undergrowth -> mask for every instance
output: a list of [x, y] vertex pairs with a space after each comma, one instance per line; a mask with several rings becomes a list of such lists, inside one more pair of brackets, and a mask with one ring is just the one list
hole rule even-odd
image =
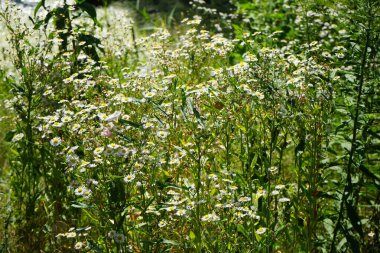
[[174, 14], [159, 27], [140, 30], [124, 12], [111, 6], [103, 14], [85, 1], [56, 1], [53, 5], [41, 0], [30, 18], [20, 18], [22, 12], [9, 2], [2, 3], [0, 16], [7, 31], [8, 43], [3, 54], [4, 68], [0, 71], [1, 93], [1, 159], [4, 177], [11, 180], [1, 181], [2, 201], [2, 252], [232, 252], [377, 252], [379, 227], [379, 108], [379, 4], [374, 1], [336, 1], [332, 4], [322, 1], [231, 1], [231, 8], [222, 12], [198, 0], [193, 2], [188, 18], [174, 21]]

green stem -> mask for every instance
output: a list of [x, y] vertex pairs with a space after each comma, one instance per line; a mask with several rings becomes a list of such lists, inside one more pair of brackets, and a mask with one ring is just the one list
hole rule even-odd
[[[367, 59], [368, 48], [370, 47], [371, 31], [371, 19], [369, 18], [368, 21], [368, 26], [366, 29], [366, 40], [362, 55], [359, 77], [359, 85], [357, 89], [358, 94], [357, 97], [352, 134], [351, 146], [347, 168], [346, 184], [343, 191], [340, 206], [338, 218], [334, 228], [333, 237], [330, 248], [330, 253], [336, 252], [335, 244], [339, 229], [341, 226], [341, 222], [343, 218], [345, 205], [347, 205], [347, 201], [353, 190], [352, 183], [352, 169], [354, 162], [354, 157], [357, 147], [357, 134], [359, 127], [359, 120], [360, 108], [364, 83], [365, 67], [366, 67]], [[368, 17], [372, 16], [371, 13], [371, 8], [368, 8]]]

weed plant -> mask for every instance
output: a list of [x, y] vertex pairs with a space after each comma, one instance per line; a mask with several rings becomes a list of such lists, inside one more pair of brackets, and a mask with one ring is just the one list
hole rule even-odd
[[344, 252], [376, 252], [379, 248], [379, 109], [379, 3], [372, 1], [338, 1], [334, 7], [325, 2], [289, 1], [231, 1], [236, 8], [223, 15], [199, 0], [193, 2], [195, 15], [184, 19], [170, 30], [158, 26], [153, 33], [143, 35], [129, 18], [110, 8], [103, 19], [92, 6], [82, 1], [57, 1], [53, 6], [41, 1], [30, 21], [18, 19], [19, 13], [13, 3], [3, 3], [0, 16], [8, 32], [8, 54], [13, 66], [2, 71], [6, 120], [14, 123], [5, 138], [10, 149], [8, 158], [11, 174], [9, 203], [1, 209], [4, 222], [2, 252]]

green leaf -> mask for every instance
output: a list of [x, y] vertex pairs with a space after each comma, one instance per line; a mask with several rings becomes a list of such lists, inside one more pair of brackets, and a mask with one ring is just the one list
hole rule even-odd
[[380, 119], [380, 113], [369, 113], [364, 115], [369, 119], [376, 120]]
[[33, 28], [34, 30], [38, 30], [44, 23], [44, 20], [39, 20], [34, 22], [34, 27]]
[[327, 232], [329, 233], [330, 237], [333, 235], [334, 228], [334, 224], [332, 220], [327, 218], [325, 219], [324, 220], [324, 226]]
[[192, 241], [194, 241], [196, 238], [196, 236], [194, 232], [192, 231], [190, 231], [189, 236]]
[[135, 228], [140, 228], [148, 224], [146, 223], [140, 223], [136, 225], [135, 224]]
[[97, 25], [97, 15], [95, 7], [91, 4], [86, 2], [82, 2], [84, 3], [78, 4], [78, 7], [88, 14], [93, 20]]
[[86, 204], [82, 203], [77, 202], [79, 203], [77, 203], [71, 204], [72, 207], [77, 208], [86, 209], [92, 207]]
[[359, 168], [365, 175], [369, 177], [378, 181], [380, 181], [380, 178], [369, 170], [366, 166], [362, 165], [360, 165]]
[[37, 12], [38, 12], [42, 5], [45, 9], [45, 0], [40, 0], [37, 4], [34, 10], [34, 17], [36, 17]]
[[17, 131], [12, 130], [12, 131], [7, 132], [4, 138], [5, 141], [7, 142], [11, 142], [16, 132]]
[[259, 234], [255, 233], [256, 240], [259, 242], [260, 242], [262, 238]]
[[338, 244], [337, 243], [336, 250], [338, 250], [339, 253], [340, 251], [345, 244], [347, 243], [347, 240], [344, 236]]
[[361, 252], [360, 250], [360, 246], [359, 246], [360, 244], [356, 238], [352, 235], [351, 235], [349, 231], [346, 230], [348, 229], [343, 228], [343, 231], [352, 251], [350, 252]]
[[245, 133], [247, 132], [247, 129], [243, 126], [237, 123], [236, 124], [236, 125], [239, 129]]
[[237, 231], [239, 232], [243, 235], [248, 239], [250, 239], [248, 233], [244, 227], [243, 225], [239, 224], [237, 226]]
[[351, 204], [348, 200], [346, 203], [347, 211], [347, 213], [353, 227], [360, 235], [363, 239], [364, 236], [361, 224], [361, 220], [356, 210]]
[[174, 19], [174, 14], [176, 10], [177, 6], [176, 4], [173, 9], [171, 11], [167, 19], [167, 23], [169, 27], [171, 26], [172, 22]]
[[191, 108], [193, 109], [193, 112], [196, 117], [199, 124], [203, 127], [205, 127], [205, 124], [204, 126], [203, 121], [200, 114], [196, 108], [195, 107]]
[[354, 83], [356, 81], [356, 77], [355, 76], [350, 74], [346, 74], [345, 76], [348, 81], [352, 83]]
[[162, 243], [167, 244], [175, 245], [179, 245], [179, 243], [173, 240], [164, 239], [163, 238]]
[[238, 38], [241, 38], [243, 33], [243, 29], [239, 26], [235, 24], [232, 24], [232, 26], [234, 30], [234, 32]]
[[44, 20], [45, 24], [45, 29], [50, 20], [54, 15], [55, 11], [55, 9], [53, 9], [53, 10], [47, 13]]
[[94, 241], [90, 239], [87, 240], [89, 248], [94, 251], [98, 253], [102, 253], [103, 251], [103, 249], [101, 245]]
[[140, 123], [138, 123], [122, 119], [119, 119], [119, 121], [120, 123], [125, 125], [129, 125], [136, 128], [139, 128], [143, 125]]
[[351, 145], [352, 146], [350, 142], [344, 141], [343, 140], [340, 144], [342, 148], [348, 151], [352, 150], [351, 149]]

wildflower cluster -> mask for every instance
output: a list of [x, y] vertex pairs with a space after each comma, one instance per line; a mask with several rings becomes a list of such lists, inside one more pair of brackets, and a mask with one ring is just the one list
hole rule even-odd
[[[307, 10], [305, 6], [292, 5], [285, 0], [282, 9], [292, 13], [291, 17], [278, 16], [279, 21], [295, 24], [293, 33], [271, 29], [261, 15], [253, 23], [247, 12], [239, 13], [244, 6], [237, 4], [236, 13], [225, 14], [207, 6], [206, 1], [192, 1], [195, 12], [222, 16], [222, 24], [213, 23], [213, 28], [207, 27], [203, 16], [198, 15], [182, 20], [178, 33], [163, 28], [155, 29], [154, 33], [136, 38], [134, 23], [125, 13], [113, 7], [107, 10], [115, 15], [94, 15], [93, 10], [81, 1], [58, 1], [35, 17], [35, 26], [44, 24], [49, 38], [37, 38], [46, 48], [38, 50], [26, 42], [26, 35], [20, 39], [10, 38], [21, 53], [15, 62], [21, 85], [14, 84], [15, 97], [6, 102], [15, 114], [16, 130], [9, 139], [19, 154], [12, 165], [23, 190], [28, 188], [29, 202], [21, 207], [23, 215], [48, 213], [49, 218], [43, 221], [55, 236], [49, 240], [61, 251], [69, 249], [102, 252], [144, 252], [175, 251], [244, 252], [281, 250], [289, 246], [292, 251], [314, 251], [314, 231], [319, 230], [331, 234], [331, 218], [319, 215], [321, 205], [334, 214], [337, 204], [331, 199], [340, 199], [338, 195], [328, 196], [328, 180], [336, 177], [336, 172], [325, 172], [322, 168], [330, 168], [328, 151], [337, 143], [327, 137], [336, 123], [329, 115], [340, 100], [337, 92], [355, 68], [344, 63], [350, 50], [344, 42], [348, 32], [337, 21], [346, 7]], [[244, 21], [241, 27], [234, 26], [234, 35], [228, 35], [231, 30], [223, 28], [240, 18]], [[89, 16], [95, 22], [111, 20], [109, 25], [89, 27]], [[22, 204], [27, 197], [20, 191], [15, 194]], [[33, 55], [41, 61], [26, 61], [26, 55]], [[30, 179], [23, 181], [26, 169], [30, 169]], [[27, 74], [25, 67], [40, 74]], [[276, 18], [271, 16], [268, 20], [274, 23]], [[296, 232], [291, 237], [288, 228]], [[376, 235], [368, 229], [371, 238]], [[48, 20], [55, 15], [53, 24]]]

